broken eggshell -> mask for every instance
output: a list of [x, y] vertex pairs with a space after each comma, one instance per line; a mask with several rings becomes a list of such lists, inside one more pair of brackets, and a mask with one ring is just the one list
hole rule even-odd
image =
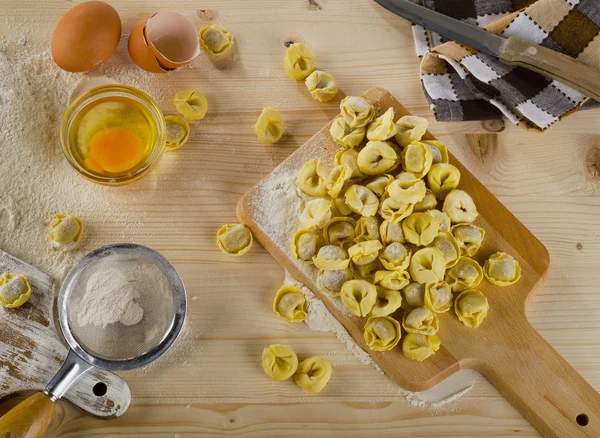
[[165, 11], [147, 16], [137, 23], [133, 29], [129, 38], [128, 45], [129, 54], [134, 62], [142, 69], [155, 73], [164, 73], [186, 65], [199, 55], [200, 49], [198, 38], [194, 25], [180, 13]]

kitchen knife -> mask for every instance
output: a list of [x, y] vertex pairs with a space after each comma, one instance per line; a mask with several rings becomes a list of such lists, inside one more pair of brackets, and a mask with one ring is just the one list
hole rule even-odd
[[437, 33], [447, 38], [497, 58], [504, 63], [513, 66], [520, 66], [561, 82], [600, 102], [600, 71], [571, 57], [541, 46], [513, 37], [506, 38], [499, 36], [405, 0], [374, 0], [379, 4], [390, 11], [412, 22]]

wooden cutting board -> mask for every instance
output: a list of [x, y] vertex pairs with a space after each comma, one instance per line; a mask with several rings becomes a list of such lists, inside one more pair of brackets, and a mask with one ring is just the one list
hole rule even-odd
[[[29, 280], [32, 290], [30, 301], [15, 309], [0, 309], [0, 398], [24, 391], [41, 391], [59, 369], [68, 351], [59, 338], [54, 323], [54, 282], [48, 275], [0, 250], [0, 272], [15, 272], [24, 274]], [[128, 385], [115, 374], [93, 367], [69, 389], [64, 398], [91, 414], [101, 417], [120, 416], [127, 410], [131, 397]]]
[[[330, 136], [328, 124], [243, 197], [238, 204], [238, 218], [250, 228], [257, 240], [297, 279], [309, 287], [326, 305], [329, 310], [344, 326], [355, 340], [398, 385], [411, 391], [425, 391], [462, 368], [473, 368], [481, 372], [544, 436], [557, 438], [600, 437], [600, 395], [531, 327], [526, 318], [525, 307], [529, 299], [541, 286], [547, 277], [550, 260], [548, 252], [542, 243], [465, 168], [451, 155], [450, 162], [459, 168], [461, 173], [460, 188], [468, 192], [473, 198], [480, 214], [475, 223], [486, 230], [486, 237], [475, 258], [482, 264], [494, 252], [503, 251], [513, 255], [522, 266], [522, 278], [516, 285], [502, 288], [494, 286], [485, 280], [477, 287], [489, 300], [490, 310], [482, 326], [476, 329], [466, 328], [451, 311], [441, 316], [439, 334], [443, 346], [434, 356], [422, 363], [405, 358], [399, 346], [391, 351], [380, 353], [368, 350], [363, 335], [364, 319], [345, 313], [336, 300], [321, 293], [316, 285], [316, 268], [298, 263], [292, 256], [289, 247], [291, 234], [282, 240], [280, 230], [288, 230], [290, 221], [295, 224], [300, 212], [294, 217], [271, 213], [265, 206], [278, 195], [269, 188], [288, 177], [295, 177], [306, 160], [317, 159], [332, 165], [334, 154], [341, 149]], [[362, 95], [374, 104], [378, 115], [393, 106], [397, 118], [410, 113], [390, 93], [380, 88], [372, 88]], [[428, 131], [424, 139], [435, 139]]]

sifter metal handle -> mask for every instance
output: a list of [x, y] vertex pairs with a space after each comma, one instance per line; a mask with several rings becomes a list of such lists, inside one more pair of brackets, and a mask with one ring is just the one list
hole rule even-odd
[[76, 381], [89, 370], [92, 366], [79, 357], [71, 348], [68, 353], [68, 354], [63, 364], [55, 376], [51, 380], [46, 387], [43, 392], [54, 402], [61, 398]]

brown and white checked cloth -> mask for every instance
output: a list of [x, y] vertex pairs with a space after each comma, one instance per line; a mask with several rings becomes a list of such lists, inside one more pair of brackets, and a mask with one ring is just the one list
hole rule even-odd
[[[453, 41], [448, 41], [418, 25], [413, 25], [417, 53], [421, 60], [421, 77], [426, 96], [438, 121], [455, 121], [492, 119], [504, 116], [525, 129], [545, 131], [560, 119], [580, 109], [600, 107], [598, 103], [587, 98], [581, 93], [559, 82], [522, 68], [506, 66], [495, 58], [463, 46]], [[544, 46], [571, 56], [587, 64], [600, 68], [600, 0], [410, 0], [433, 10], [506, 37], [513, 36]]]

